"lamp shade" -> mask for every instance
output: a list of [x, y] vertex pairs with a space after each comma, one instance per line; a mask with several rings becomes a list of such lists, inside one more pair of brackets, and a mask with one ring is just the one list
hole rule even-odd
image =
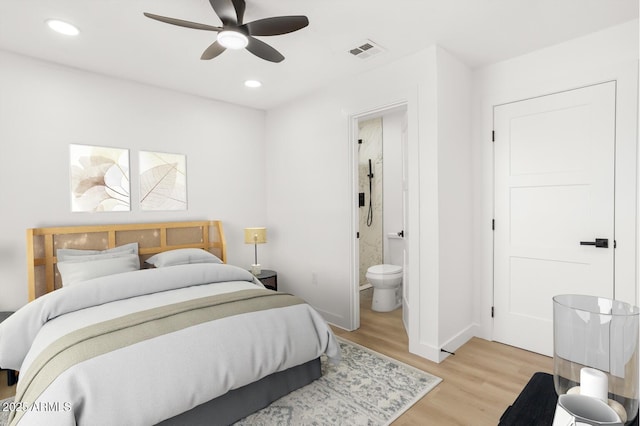
[[245, 228], [244, 233], [244, 242], [247, 244], [262, 244], [267, 242], [267, 229], [264, 227], [253, 227], [251, 228]]

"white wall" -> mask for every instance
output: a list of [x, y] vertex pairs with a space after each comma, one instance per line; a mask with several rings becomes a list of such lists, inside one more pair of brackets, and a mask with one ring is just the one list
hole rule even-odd
[[474, 291], [475, 307], [474, 318], [482, 326], [479, 335], [490, 339], [492, 334], [490, 311], [492, 300], [492, 233], [490, 225], [493, 211], [493, 159], [491, 138], [493, 106], [504, 103], [552, 93], [616, 79], [618, 87], [616, 105], [616, 241], [616, 298], [633, 303], [637, 300], [636, 266], [638, 257], [636, 238], [637, 198], [636, 177], [637, 141], [636, 134], [638, 79], [638, 21], [636, 20], [618, 26], [484, 68], [474, 72], [473, 116], [473, 208], [475, 212], [473, 225]]
[[[0, 201], [2, 208], [0, 227], [0, 310], [14, 310], [27, 302], [25, 229], [33, 227], [86, 224], [144, 222], [198, 219], [219, 219], [224, 221], [230, 263], [246, 266], [253, 261], [253, 248], [243, 244], [242, 228], [266, 224], [264, 127], [264, 112], [71, 69], [0, 51], [0, 155], [3, 161], [0, 170]], [[117, 213], [70, 213], [69, 147], [71, 143], [130, 148], [132, 211]], [[137, 153], [142, 150], [187, 154], [188, 211], [179, 212], [141, 212], [138, 207]], [[260, 259], [268, 264], [268, 250], [261, 250]]]
[[[467, 238], [461, 235], [470, 223], [471, 211], [465, 207], [471, 203], [447, 195], [441, 205], [439, 197], [450, 189], [464, 197], [470, 194], [464, 183], [469, 187], [468, 173], [464, 171], [450, 183], [449, 178], [460, 165], [459, 154], [468, 159], [468, 143], [460, 139], [469, 130], [468, 117], [459, 111], [468, 111], [469, 72], [443, 49], [433, 47], [422, 52], [356, 77], [343, 80], [285, 106], [269, 111], [267, 117], [267, 193], [269, 227], [275, 231], [272, 259], [278, 272], [281, 288], [299, 295], [315, 306], [330, 322], [348, 329], [356, 323], [351, 317], [355, 280], [351, 269], [355, 235], [353, 210], [357, 209], [353, 174], [354, 160], [350, 129], [352, 117], [406, 101], [409, 126], [409, 222], [406, 230], [409, 248], [409, 284], [412, 297], [410, 311], [410, 351], [439, 361], [443, 337], [457, 335], [470, 325], [461, 323], [471, 318], [471, 314], [463, 313], [462, 318], [440, 332], [439, 326], [460, 315], [457, 307], [470, 305], [472, 289], [470, 280], [465, 283], [461, 270], [471, 271], [471, 254], [461, 251], [455, 262], [451, 262], [451, 248]], [[460, 231], [446, 224], [440, 240], [439, 235], [440, 218], [449, 215], [458, 218], [466, 216]], [[442, 103], [443, 111], [438, 111], [439, 91], [454, 98]], [[441, 243], [448, 255], [440, 261]], [[454, 301], [448, 294], [458, 291], [458, 298]], [[443, 127], [441, 140], [438, 127]]]
[[[351, 327], [352, 280], [351, 265], [356, 230], [352, 227], [354, 195], [353, 184], [357, 175], [351, 172], [356, 163], [350, 141], [350, 117], [412, 97], [414, 115], [416, 98], [415, 92], [420, 76], [418, 69], [424, 70], [431, 59], [430, 54], [422, 54], [358, 77], [337, 83], [282, 107], [267, 112], [267, 163], [274, 166], [267, 169], [267, 192], [269, 225], [274, 231], [274, 261], [279, 272], [279, 283], [284, 291], [290, 291], [304, 298], [315, 306], [331, 322], [347, 329]], [[312, 273], [317, 273], [317, 286], [312, 279]]]
[[450, 351], [455, 350], [477, 333], [473, 322], [472, 273], [472, 221], [471, 126], [471, 87], [472, 75], [469, 69], [453, 56], [444, 50], [439, 50], [438, 55], [438, 150], [439, 252], [440, 270], [439, 285], [440, 289], [439, 294], [438, 345]]

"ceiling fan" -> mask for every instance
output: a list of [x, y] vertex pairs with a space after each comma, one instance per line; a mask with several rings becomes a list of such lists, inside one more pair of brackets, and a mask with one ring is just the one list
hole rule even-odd
[[280, 62], [285, 59], [282, 54], [269, 45], [253, 37], [256, 36], [269, 36], [285, 34], [296, 31], [307, 26], [309, 22], [307, 16], [284, 16], [261, 19], [244, 24], [245, 0], [209, 0], [211, 6], [222, 22], [222, 27], [208, 25], [147, 13], [143, 13], [146, 17], [166, 23], [189, 28], [217, 32], [217, 40], [213, 43], [203, 52], [201, 59], [206, 60], [213, 59], [228, 49], [240, 49], [245, 48], [254, 55], [271, 62]]

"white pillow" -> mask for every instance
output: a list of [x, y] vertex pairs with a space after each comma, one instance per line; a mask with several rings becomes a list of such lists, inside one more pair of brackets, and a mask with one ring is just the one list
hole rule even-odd
[[163, 267], [186, 264], [203, 263], [223, 263], [219, 258], [209, 252], [202, 249], [194, 248], [185, 248], [166, 251], [155, 255], [146, 260], [146, 262], [157, 267]]
[[[77, 259], [69, 260], [56, 263], [61, 276], [63, 286], [68, 286], [83, 281], [103, 276], [137, 270], [141, 269], [138, 254], [120, 253], [111, 253], [106, 254], [87, 256], [77, 256]], [[90, 257], [94, 257], [94, 259], [87, 259]]]
[[71, 249], [57, 249], [56, 251], [57, 261], [60, 262], [68, 260], [78, 259], [79, 257], [83, 257], [97, 255], [103, 255], [116, 253], [121, 254], [138, 254], [138, 243], [136, 242], [104, 250], [93, 250]]

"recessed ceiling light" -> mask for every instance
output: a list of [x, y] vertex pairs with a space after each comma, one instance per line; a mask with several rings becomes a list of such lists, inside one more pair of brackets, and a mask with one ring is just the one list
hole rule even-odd
[[255, 88], [261, 87], [262, 83], [260, 81], [254, 80], [248, 80], [244, 83], [246, 87]]
[[79, 34], [78, 28], [73, 25], [66, 22], [54, 19], [50, 19], [46, 21], [46, 22], [49, 27], [55, 31], [59, 33], [67, 35], [74, 36]]
[[230, 49], [236, 50], [244, 48], [248, 45], [248, 38], [243, 34], [237, 31], [226, 30], [218, 33], [217, 37], [217, 41], [224, 47]]

